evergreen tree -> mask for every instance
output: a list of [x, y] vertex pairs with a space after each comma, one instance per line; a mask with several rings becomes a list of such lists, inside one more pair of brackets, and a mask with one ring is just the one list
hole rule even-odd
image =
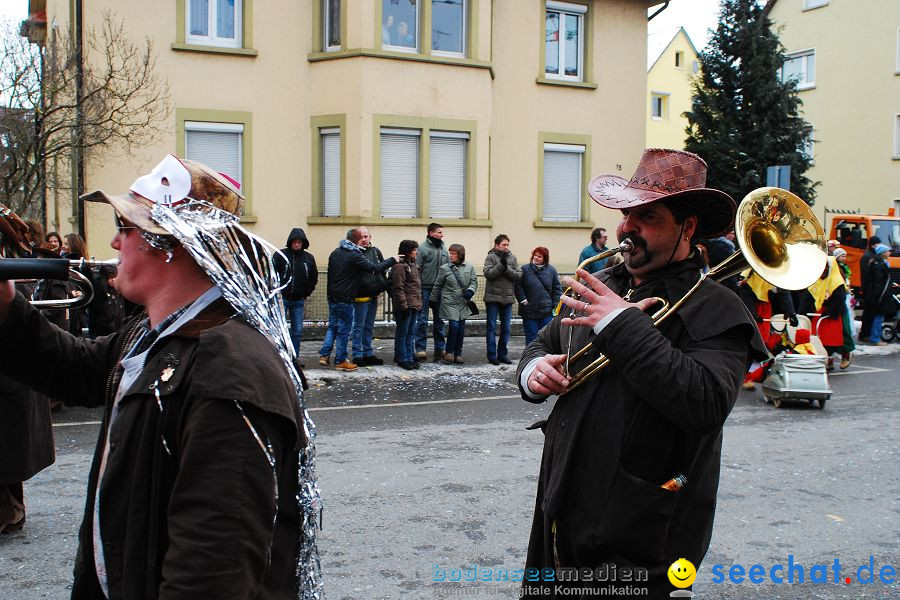
[[686, 149], [703, 157], [709, 164], [707, 185], [727, 192], [738, 201], [755, 188], [766, 185], [766, 169], [773, 165], [790, 165], [790, 190], [812, 206], [818, 184], [804, 175], [811, 165], [811, 158], [804, 153], [804, 146], [812, 134], [812, 126], [801, 117], [802, 100], [796, 95], [796, 80], [780, 81], [784, 49], [764, 9], [757, 0], [722, 0], [718, 26], [707, 47], [700, 55], [703, 75], [693, 83], [692, 111], [684, 113], [688, 120]]

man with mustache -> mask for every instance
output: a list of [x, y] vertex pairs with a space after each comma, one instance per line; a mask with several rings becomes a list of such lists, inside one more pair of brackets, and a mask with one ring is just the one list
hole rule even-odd
[[[616, 237], [631, 239], [634, 249], [624, 253], [624, 262], [594, 275], [578, 270], [582, 282], [566, 281], [581, 298], [563, 297], [564, 309], [525, 351], [516, 371], [523, 399], [537, 403], [567, 392], [571, 376], [603, 353], [612, 360], [610, 366], [557, 400], [548, 419], [538, 425], [546, 435], [526, 567], [555, 570], [557, 576], [572, 569], [596, 571], [606, 565], [645, 569], [649, 580], [638, 585], [649, 588], [650, 597], [667, 597], [672, 588], [665, 574], [672, 562], [684, 557], [699, 568], [711, 536], [719, 471], [723, 424], [733, 406], [749, 363], [766, 354], [751, 315], [735, 295], [714, 281], [706, 281], [681, 309], [657, 328], [646, 311], [657, 309], [657, 296], [674, 305], [699, 278], [703, 261], [694, 248], [694, 241], [720, 235], [731, 227], [736, 207], [727, 193], [705, 187], [707, 165], [699, 156], [674, 150], [646, 149], [631, 181], [610, 174], [593, 179], [588, 190], [597, 204], [621, 211]], [[579, 589], [561, 593], [565, 597], [599, 595], [603, 586], [621, 586], [622, 582], [579, 578], [557, 584]], [[523, 586], [524, 597], [555, 597], [557, 586]], [[590, 343], [593, 351], [573, 364], [567, 364], [567, 355]]]

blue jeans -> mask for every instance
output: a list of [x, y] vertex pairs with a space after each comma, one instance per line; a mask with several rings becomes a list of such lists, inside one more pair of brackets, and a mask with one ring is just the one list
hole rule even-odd
[[353, 307], [351, 303], [329, 302], [329, 323], [323, 344], [319, 352], [320, 356], [328, 356], [336, 342], [335, 359], [334, 364], [338, 364], [347, 360], [348, 355], [347, 348], [353, 321]]
[[397, 310], [396, 314], [396, 320], [397, 324], [396, 328], [394, 352], [394, 361], [398, 363], [410, 363], [414, 361], [415, 357], [415, 335], [418, 311], [412, 309], [401, 312]]
[[[415, 346], [416, 351], [426, 351], [427, 341], [427, 330], [429, 307], [429, 301], [432, 290], [423, 288], [422, 290], [423, 304], [422, 310], [418, 313]], [[433, 327], [434, 349], [434, 353], [443, 353], [445, 347], [444, 324], [439, 315], [439, 308], [437, 306], [432, 307], [433, 319]]]
[[537, 319], [523, 317], [523, 327], [525, 335], [525, 340], [526, 346], [536, 339], [538, 332], [549, 323], [553, 320], [552, 314], [545, 317]]
[[453, 354], [455, 358], [462, 355], [462, 350], [464, 338], [464, 334], [465, 320], [454, 321], [448, 321], [448, 329], [446, 351]]
[[[507, 346], [510, 335], [510, 327], [512, 312], [512, 304], [502, 304], [489, 301], [486, 305], [486, 334], [487, 356], [489, 360], [495, 360], [501, 358], [507, 358]], [[499, 341], [495, 338], [495, 333], [498, 315], [500, 320], [500, 332]]]
[[301, 342], [304, 316], [305, 299], [293, 300], [283, 299], [285, 310], [290, 320], [290, 336], [295, 353], [299, 353], [299, 347]]
[[883, 325], [885, 317], [883, 314], [876, 314], [873, 316], [869, 339], [872, 343], [876, 343], [883, 340], [881, 339]]
[[372, 345], [374, 334], [374, 323], [377, 310], [377, 299], [366, 302], [353, 302], [354, 318], [352, 332], [352, 353], [354, 359], [374, 356], [374, 350]]

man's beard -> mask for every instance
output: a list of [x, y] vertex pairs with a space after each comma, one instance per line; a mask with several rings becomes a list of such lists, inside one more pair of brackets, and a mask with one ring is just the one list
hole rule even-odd
[[642, 267], [648, 264], [654, 258], [655, 254], [649, 250], [646, 241], [641, 237], [636, 234], [632, 233], [623, 236], [623, 240], [626, 237], [631, 240], [635, 248], [639, 248], [643, 251], [637, 257], [631, 252], [627, 252], [623, 253], [623, 259], [627, 267], [634, 269]]

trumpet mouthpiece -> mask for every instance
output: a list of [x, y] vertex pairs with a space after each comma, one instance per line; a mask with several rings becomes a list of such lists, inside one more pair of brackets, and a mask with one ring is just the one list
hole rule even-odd
[[625, 237], [619, 244], [619, 248], [621, 252], [629, 252], [634, 249], [634, 245], [630, 238]]

